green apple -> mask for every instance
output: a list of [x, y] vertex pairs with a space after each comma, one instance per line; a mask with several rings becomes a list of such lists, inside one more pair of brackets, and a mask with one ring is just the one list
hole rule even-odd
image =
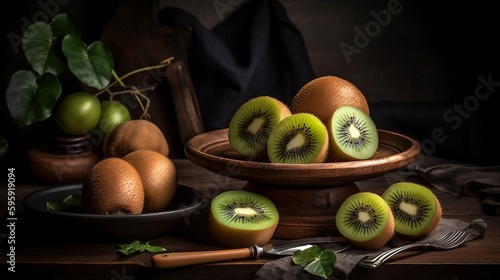
[[98, 126], [99, 130], [105, 134], [107, 134], [112, 131], [115, 127], [124, 122], [131, 120], [131, 116], [129, 110], [125, 105], [118, 101], [101, 101], [101, 117]]
[[96, 127], [99, 122], [101, 115], [101, 104], [97, 97], [90, 93], [86, 92], [76, 92], [66, 96], [58, 106], [55, 111], [55, 121], [57, 126], [63, 133], [74, 136], [85, 134]]

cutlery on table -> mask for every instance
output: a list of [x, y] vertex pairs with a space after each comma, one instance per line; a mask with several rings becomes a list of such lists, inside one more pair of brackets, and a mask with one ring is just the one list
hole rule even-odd
[[359, 262], [359, 265], [363, 267], [368, 268], [374, 269], [378, 267], [387, 260], [398, 253], [410, 249], [420, 247], [428, 247], [436, 249], [446, 250], [455, 248], [466, 242], [471, 233], [461, 230], [455, 230], [447, 233], [440, 238], [436, 240], [424, 242], [418, 242], [390, 249], [376, 256], [371, 258], [365, 259]]
[[159, 269], [164, 269], [199, 264], [250, 258], [257, 259], [264, 253], [279, 256], [291, 256], [295, 250], [304, 250], [318, 244], [319, 247], [332, 249], [336, 253], [344, 250], [350, 247], [350, 243], [343, 239], [331, 238], [307, 238], [302, 239], [277, 243], [281, 245], [275, 245], [271, 243], [261, 246], [253, 245], [247, 248], [228, 249], [205, 251], [163, 253], [157, 254], [152, 257], [152, 267]]

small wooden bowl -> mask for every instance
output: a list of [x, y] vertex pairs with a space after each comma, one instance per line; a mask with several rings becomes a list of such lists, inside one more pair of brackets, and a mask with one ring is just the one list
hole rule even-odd
[[27, 167], [30, 177], [40, 183], [51, 185], [60, 185], [74, 183], [81, 183], [86, 177], [92, 166], [100, 160], [101, 156], [97, 148], [91, 144], [88, 136], [82, 136], [72, 137], [55, 134], [51, 138], [51, 142], [39, 144], [28, 149], [27, 154]]

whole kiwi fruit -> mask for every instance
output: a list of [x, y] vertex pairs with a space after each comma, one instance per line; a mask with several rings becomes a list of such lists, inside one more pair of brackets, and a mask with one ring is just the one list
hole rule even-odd
[[370, 114], [369, 105], [363, 93], [353, 84], [351, 82], [337, 76], [323, 76], [314, 79], [305, 84], [295, 95], [292, 100], [291, 107], [292, 113], [303, 113], [301, 112], [311, 113], [315, 115], [326, 124], [336, 109], [337, 109], [341, 106], [350, 105], [358, 108], [368, 115]]
[[222, 245], [233, 248], [251, 247], [254, 243], [260, 246], [267, 244], [272, 237], [279, 221], [279, 214], [277, 209], [273, 203], [267, 198], [255, 193], [238, 189], [223, 192], [219, 194], [211, 201], [209, 215], [209, 228], [212, 236], [215, 241]]
[[158, 126], [153, 122], [143, 119], [136, 119], [132, 120], [126, 121], [117, 126], [109, 133], [105, 136], [102, 148], [104, 157], [122, 157], [133, 151], [143, 149], [156, 151], [166, 156], [169, 156], [169, 145], [164, 135]]
[[266, 150], [268, 137], [273, 129], [282, 119], [291, 114], [290, 110], [284, 103], [272, 96], [261, 96], [250, 99], [240, 106], [231, 119], [228, 130], [228, 139], [232, 148], [241, 154], [248, 156], [254, 157], [254, 159], [264, 159], [267, 154]]
[[177, 175], [175, 166], [172, 160], [159, 152], [148, 150], [138, 150], [130, 153], [123, 157], [123, 159], [133, 166], [140, 175], [144, 191], [144, 205], [143, 212], [152, 212], [164, 210], [172, 200], [177, 188]]
[[371, 117], [356, 107], [346, 105], [338, 108], [334, 113], [328, 123], [328, 128], [330, 144], [329, 160], [333, 162], [338, 161], [347, 161], [369, 159], [374, 155], [378, 148], [379, 140], [377, 128]]
[[306, 113], [297, 113], [289, 116], [283, 119], [275, 128], [272, 132], [268, 140], [268, 156], [271, 162], [276, 163], [289, 163], [296, 164], [321, 163], [325, 161], [328, 155], [328, 133], [325, 125], [317, 117], [312, 114]]
[[142, 213], [144, 202], [144, 192], [140, 175], [132, 165], [120, 158], [107, 158], [100, 161], [92, 167], [82, 186], [82, 190], [81, 199], [84, 212], [92, 214], [138, 214]]
[[394, 231], [395, 223], [393, 215], [389, 206], [385, 200], [378, 194], [370, 192], [359, 192], [348, 197], [341, 205], [336, 215], [336, 226], [340, 233], [358, 248], [370, 250], [375, 250], [385, 245], [394, 235]]
[[394, 216], [395, 222], [395, 232], [399, 235], [409, 238], [415, 239], [419, 239], [426, 236], [437, 227], [442, 215], [442, 208], [438, 199], [430, 189], [422, 185], [411, 182], [399, 182], [391, 185], [382, 195], [384, 199], [389, 205]]

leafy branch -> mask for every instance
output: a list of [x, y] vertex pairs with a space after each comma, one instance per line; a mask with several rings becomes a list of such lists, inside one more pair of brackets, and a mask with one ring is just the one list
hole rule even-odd
[[[12, 75], [8, 83], [5, 94], [7, 105], [12, 118], [18, 126], [23, 127], [48, 119], [52, 114], [57, 101], [60, 97], [63, 89], [58, 78], [67, 68], [83, 85], [97, 90], [96, 96], [107, 92], [112, 100], [114, 96], [121, 94], [131, 94], [138, 102], [143, 112], [141, 118], [150, 119], [148, 112], [150, 102], [145, 92], [153, 88], [138, 89], [138, 87], [125, 84], [123, 80], [132, 75], [145, 71], [166, 67], [172, 61], [173, 57], [168, 58], [156, 65], [135, 70], [120, 77], [115, 71], [113, 54], [105, 44], [99, 41], [95, 41], [88, 45], [82, 40], [79, 27], [74, 18], [66, 14], [58, 14], [48, 23], [42, 21], [31, 24], [23, 34], [22, 45], [23, 52], [31, 68], [27, 70], [19, 70]], [[6, 140], [0, 137], [0, 157], [4, 154], [8, 146]], [[120, 90], [113, 90], [114, 87], [120, 87]]]

